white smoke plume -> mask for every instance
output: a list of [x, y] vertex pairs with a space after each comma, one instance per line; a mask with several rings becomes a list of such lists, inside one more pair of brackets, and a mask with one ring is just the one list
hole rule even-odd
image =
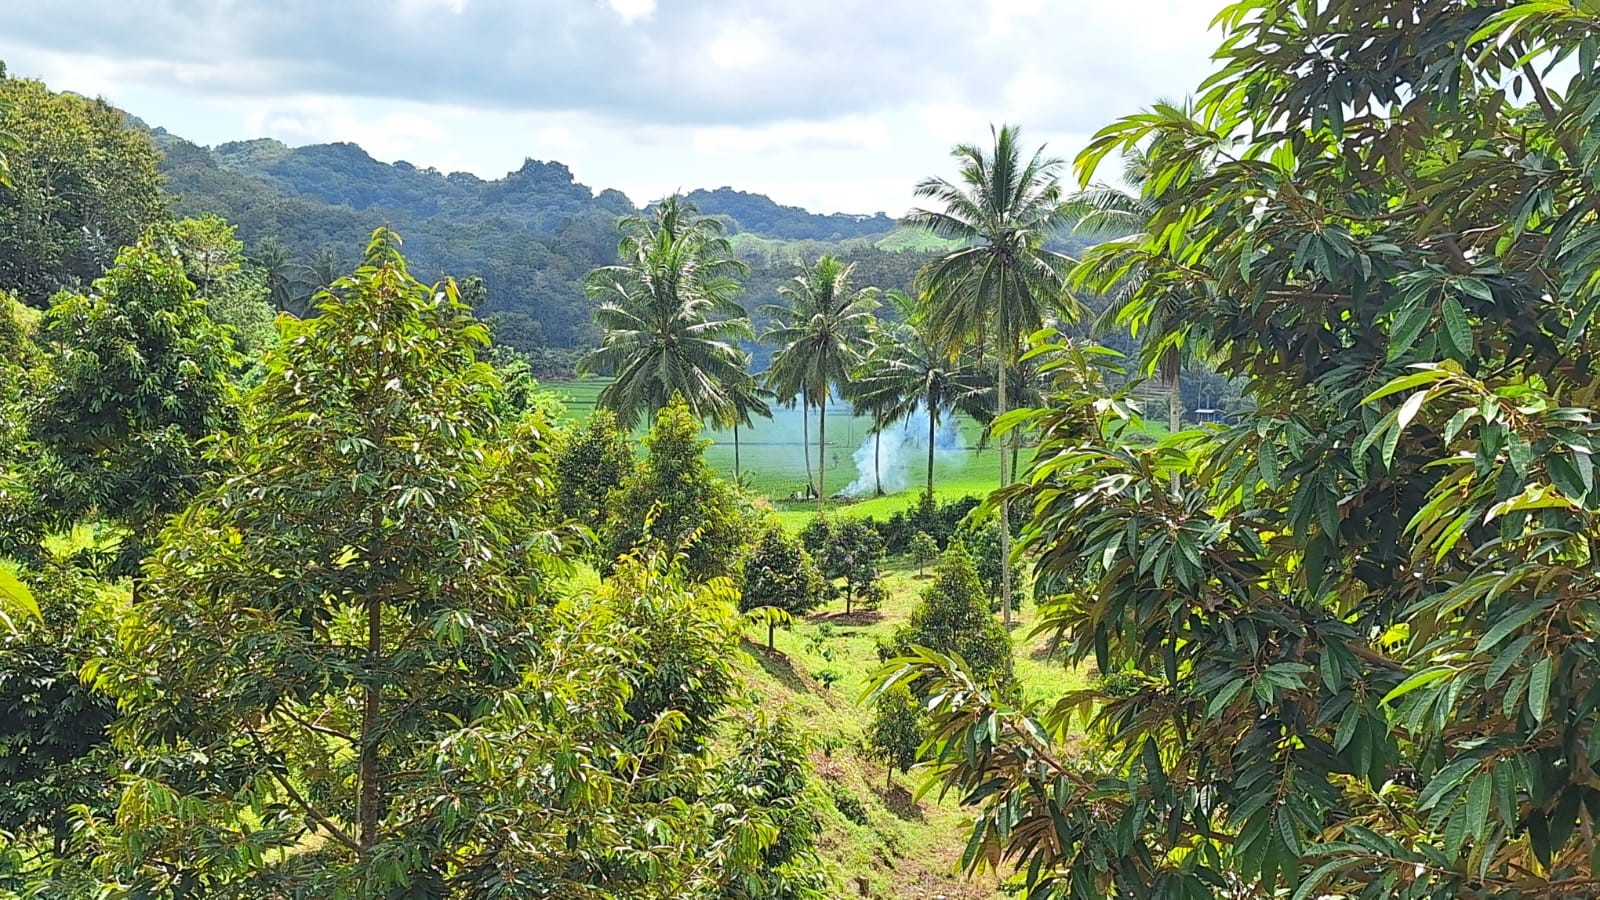
[[[923, 481], [926, 473], [928, 423], [927, 412], [920, 408], [904, 421], [887, 426], [881, 434], [881, 445], [877, 436], [869, 433], [855, 452], [854, 457], [858, 478], [837, 494], [844, 497], [866, 497], [874, 495], [880, 483], [886, 494], [897, 493]], [[936, 479], [940, 473], [964, 467], [968, 456], [962, 444], [960, 430], [952, 415], [943, 415], [934, 434]]]

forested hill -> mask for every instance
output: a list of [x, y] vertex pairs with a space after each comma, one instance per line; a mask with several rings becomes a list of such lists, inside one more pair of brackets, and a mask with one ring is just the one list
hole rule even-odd
[[[592, 268], [614, 262], [617, 217], [638, 211], [625, 195], [615, 190], [596, 191], [578, 182], [563, 163], [531, 160], [499, 180], [375, 160], [356, 144], [338, 143], [291, 148], [272, 139], [233, 142], [206, 149], [156, 127], [149, 133], [165, 155], [161, 166], [178, 215], [218, 214], [234, 224], [252, 252], [273, 241], [284, 247], [289, 263], [315, 283], [317, 271], [347, 271], [351, 253], [378, 224], [388, 224], [402, 235], [418, 278], [481, 276], [487, 293], [481, 311], [496, 327], [497, 338], [528, 352], [573, 350], [593, 346], [591, 308], [580, 282]], [[929, 249], [898, 234], [888, 216], [820, 215], [778, 204], [764, 196], [724, 188], [689, 194], [704, 213], [726, 218], [752, 268], [743, 300], [752, 311], [776, 299], [777, 286], [797, 272], [797, 261], [829, 250], [858, 265], [858, 283], [904, 289]]]
[[834, 214], [818, 215], [798, 207], [780, 205], [765, 195], [743, 192], [727, 186], [713, 191], [696, 190], [685, 195], [703, 214], [728, 217], [742, 230], [782, 239], [833, 241], [854, 238], [881, 237], [895, 228], [895, 221], [882, 212], [871, 215]]

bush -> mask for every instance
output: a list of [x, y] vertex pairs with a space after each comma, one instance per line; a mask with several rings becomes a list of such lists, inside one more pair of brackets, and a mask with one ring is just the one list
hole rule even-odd
[[860, 518], [831, 521], [819, 516], [801, 534], [802, 541], [819, 541], [822, 549], [814, 555], [824, 578], [831, 582], [842, 578], [845, 582], [844, 595], [847, 613], [853, 611], [856, 600], [863, 599], [874, 609], [882, 600], [882, 591], [875, 591], [885, 547], [876, 529]]
[[919, 576], [925, 575], [927, 565], [938, 558], [939, 548], [937, 541], [926, 532], [918, 531], [911, 540], [909, 551], [913, 559], [918, 564]]
[[558, 485], [557, 508], [565, 519], [583, 524], [596, 531], [601, 530], [610, 506], [609, 499], [635, 467], [634, 451], [627, 435], [620, 430], [615, 415], [607, 409], [596, 409], [592, 417], [583, 425], [564, 435], [556, 454], [555, 472]]
[[752, 511], [737, 489], [716, 475], [706, 463], [703, 454], [709, 442], [700, 438], [701, 426], [680, 398], [658, 413], [656, 423], [644, 440], [648, 453], [643, 463], [629, 476], [611, 500], [606, 529], [606, 546], [612, 559], [640, 546], [657, 545], [669, 552], [684, 554], [690, 575], [701, 580], [732, 574], [751, 528]]
[[867, 826], [870, 821], [865, 807], [857, 797], [843, 784], [835, 781], [829, 781], [828, 790], [835, 807], [845, 819], [859, 826]]
[[[991, 611], [998, 610], [1004, 561], [1002, 557], [998, 519], [988, 519], [977, 525], [968, 524], [959, 531], [959, 536], [973, 558], [979, 579], [990, 600]], [[1027, 598], [1023, 566], [1016, 560], [1010, 562], [1014, 607], [1020, 609]]]
[[925, 533], [933, 538], [942, 550], [957, 533], [963, 521], [971, 511], [981, 504], [980, 498], [968, 495], [941, 504], [925, 491], [919, 497], [917, 504], [908, 510], [897, 511], [884, 520], [868, 517], [859, 520], [877, 530], [887, 553], [897, 555], [910, 552], [917, 533]]
[[920, 749], [925, 737], [926, 725], [921, 705], [906, 685], [901, 684], [880, 694], [876, 702], [874, 716], [868, 728], [867, 741], [871, 755], [886, 765], [886, 788], [895, 770], [905, 773], [920, 760]]
[[1010, 636], [989, 612], [988, 597], [980, 580], [973, 559], [961, 542], [954, 541], [937, 564], [935, 582], [928, 587], [905, 625], [898, 628], [888, 642], [879, 645], [878, 654], [882, 660], [908, 655], [912, 646], [922, 646], [947, 654], [956, 653], [967, 662], [971, 674], [980, 681], [1004, 687], [1013, 682], [1013, 662]]
[[819, 799], [810, 788], [810, 769], [803, 740], [787, 723], [757, 715], [740, 719], [734, 750], [714, 768], [708, 804], [721, 813], [713, 833], [736, 838], [748, 833], [750, 842], [735, 839], [720, 842], [726, 849], [723, 897], [753, 900], [821, 900], [829, 894], [814, 847], [822, 826], [812, 809]]
[[769, 525], [744, 561], [740, 609], [745, 612], [762, 607], [773, 607], [795, 615], [804, 614], [822, 601], [822, 577], [809, 554], [797, 539], [789, 536], [781, 526]]

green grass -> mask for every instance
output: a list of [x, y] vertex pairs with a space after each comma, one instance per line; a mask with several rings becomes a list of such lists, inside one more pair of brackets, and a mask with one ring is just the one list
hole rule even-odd
[[[876, 611], [845, 616], [841, 603], [815, 611], [775, 637], [775, 652], [765, 649], [765, 628], [750, 628], [747, 647], [752, 660], [748, 678], [768, 709], [782, 712], [811, 734], [814, 746], [813, 762], [829, 793], [847, 792], [865, 807], [870, 821], [864, 826], [843, 819], [834, 803], [824, 804], [826, 831], [822, 844], [825, 855], [844, 877], [846, 888], [865, 878], [869, 897], [945, 896], [951, 898], [991, 898], [999, 896], [993, 878], [970, 883], [953, 874], [970, 825], [970, 815], [952, 800], [940, 802], [930, 797], [912, 802], [919, 779], [896, 774], [886, 788], [886, 769], [866, 752], [862, 738], [872, 714], [870, 707], [857, 702], [878, 664], [876, 645], [907, 619], [933, 574], [922, 575], [905, 559], [890, 560], [884, 576], [889, 599]], [[1016, 673], [1029, 699], [1048, 701], [1086, 685], [1085, 675], [1049, 657], [1043, 638], [1028, 639], [1035, 610], [1030, 603], [1021, 610], [1014, 636]], [[825, 686], [824, 671], [837, 676], [831, 686]]]
[[941, 238], [923, 229], [898, 227], [893, 231], [873, 244], [877, 249], [887, 252], [944, 253], [960, 246], [960, 242]]
[[[786, 526], [798, 529], [817, 509], [816, 500], [796, 501], [787, 498], [804, 495], [808, 463], [815, 469], [818, 421], [814, 410], [810, 417], [810, 446], [802, 446], [801, 412], [777, 408], [771, 421], [763, 420], [740, 430], [739, 461], [744, 483], [757, 495], [767, 497]], [[961, 419], [961, 444], [970, 449], [940, 451], [935, 463], [935, 494], [944, 499], [970, 494], [984, 496], [998, 484], [999, 453], [991, 448], [976, 451], [981, 426], [969, 419]], [[862, 473], [853, 456], [869, 438], [871, 420], [850, 415], [845, 404], [830, 405], [827, 423], [825, 490], [832, 494], [857, 481]], [[886, 489], [901, 488], [883, 497], [871, 496], [877, 485], [869, 484], [865, 500], [829, 499], [828, 508], [843, 515], [883, 517], [914, 504], [925, 479], [925, 457], [915, 454], [896, 470], [902, 473], [903, 486], [890, 482]], [[546, 383], [545, 387], [563, 401], [568, 422], [582, 422], [591, 415], [606, 380], [592, 378]], [[715, 470], [731, 478], [734, 472], [733, 432], [708, 429], [705, 436], [712, 441], [705, 459]], [[641, 425], [636, 434], [642, 436], [646, 429]]]

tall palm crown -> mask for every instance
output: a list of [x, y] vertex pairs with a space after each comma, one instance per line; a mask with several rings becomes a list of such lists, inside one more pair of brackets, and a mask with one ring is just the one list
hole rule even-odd
[[1064, 293], [1063, 282], [1072, 260], [1044, 247], [1046, 240], [1072, 223], [1060, 186], [1061, 158], [1046, 157], [1042, 146], [1024, 163], [1017, 128], [1006, 125], [993, 132], [994, 144], [991, 153], [973, 145], [960, 145], [951, 153], [960, 165], [957, 182], [937, 177], [923, 180], [914, 191], [918, 199], [935, 201], [938, 208], [917, 208], [905, 217], [905, 223], [961, 243], [961, 247], [929, 262], [917, 275], [917, 285], [927, 302], [926, 319], [934, 335], [950, 349], [976, 344], [991, 349], [1009, 366], [1019, 356], [1022, 339], [1043, 325], [1048, 317], [1075, 318], [1079, 307]]
[[[975, 346], [993, 353], [997, 369], [997, 416], [1007, 411], [1008, 370], [1018, 363], [1024, 338], [1051, 318], [1076, 319], [1079, 307], [1065, 292], [1064, 279], [1072, 260], [1045, 247], [1046, 240], [1070, 224], [1058, 177], [1064, 161], [1046, 155], [1042, 146], [1024, 161], [1017, 127], [992, 128], [993, 148], [989, 153], [974, 145], [960, 145], [951, 153], [960, 166], [957, 181], [930, 177], [916, 186], [916, 197], [934, 202], [937, 208], [915, 208], [904, 221], [960, 243], [960, 247], [929, 262], [917, 275], [917, 289], [925, 297], [927, 322], [935, 339], [951, 353]], [[1007, 626], [1012, 620], [1010, 566], [1002, 566], [1001, 608]], [[1009, 510], [1003, 498], [999, 510], [1002, 554], [1009, 552]], [[1000, 470], [1001, 488], [1011, 483], [1010, 454], [1002, 447]], [[1010, 437], [1014, 453], [1016, 435]]]
[[933, 489], [935, 437], [941, 417], [958, 410], [984, 422], [993, 417], [992, 391], [994, 382], [979, 369], [971, 354], [950, 355], [936, 340], [914, 298], [896, 290], [886, 295], [889, 304], [899, 312], [903, 321], [875, 329], [872, 352], [858, 371], [849, 396], [857, 408], [871, 412], [878, 428], [904, 421], [923, 408], [928, 414], [928, 449], [926, 489], [931, 495]]
[[674, 395], [681, 395], [695, 416], [730, 426], [739, 413], [727, 387], [747, 377], [747, 357], [736, 342], [752, 335], [746, 311], [735, 300], [746, 266], [735, 257], [718, 221], [700, 216], [693, 205], [674, 195], [663, 200], [649, 216], [629, 216], [620, 221], [619, 263], [593, 270], [584, 283], [587, 294], [599, 303], [594, 319], [603, 332], [602, 345], [580, 361], [580, 371], [615, 374], [615, 379], [599, 394], [598, 403], [614, 412], [623, 426], [629, 428], [668, 405]]
[[[762, 341], [778, 347], [766, 375], [767, 386], [779, 397], [793, 397], [798, 394], [820, 407], [818, 464], [825, 469], [826, 423], [826, 401], [834, 386], [844, 384], [871, 348], [868, 336], [873, 310], [877, 308], [876, 292], [873, 288], [853, 289], [850, 282], [854, 271], [854, 264], [844, 264], [832, 255], [826, 255], [778, 290], [787, 304], [769, 305], [762, 310], [772, 317], [775, 325], [762, 335]], [[819, 504], [825, 495], [822, 471], [818, 472]]]

